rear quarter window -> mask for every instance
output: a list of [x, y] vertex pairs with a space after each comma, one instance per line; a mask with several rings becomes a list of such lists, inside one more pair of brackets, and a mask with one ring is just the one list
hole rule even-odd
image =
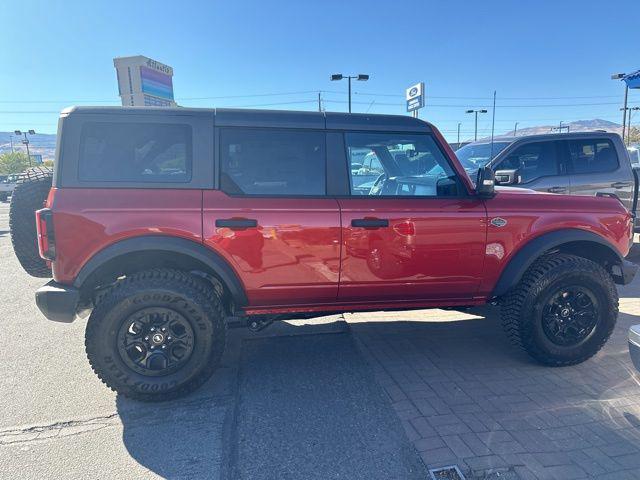
[[168, 183], [188, 183], [192, 176], [192, 131], [190, 126], [181, 124], [89, 122], [83, 125], [80, 138], [80, 147], [78, 167], [80, 181], [105, 182]]
[[574, 174], [603, 173], [613, 171], [617, 169], [619, 165], [616, 150], [612, 142], [606, 139], [586, 139], [584, 140], [573, 140], [569, 141], [569, 147], [572, 171]]

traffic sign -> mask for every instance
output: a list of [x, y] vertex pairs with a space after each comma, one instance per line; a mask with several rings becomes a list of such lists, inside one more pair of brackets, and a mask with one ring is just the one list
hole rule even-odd
[[420, 82], [420, 83], [413, 85], [406, 89], [406, 104], [408, 112], [412, 112], [421, 108], [425, 107], [425, 91], [424, 82]]

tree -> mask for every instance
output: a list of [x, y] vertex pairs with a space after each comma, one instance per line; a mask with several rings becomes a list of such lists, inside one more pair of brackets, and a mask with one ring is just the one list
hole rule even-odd
[[640, 128], [636, 127], [631, 127], [629, 134], [628, 142], [631, 144], [640, 143]]
[[8, 152], [6, 153], [0, 154], [0, 174], [12, 174], [21, 173], [29, 167], [29, 160], [26, 154], [22, 152]]

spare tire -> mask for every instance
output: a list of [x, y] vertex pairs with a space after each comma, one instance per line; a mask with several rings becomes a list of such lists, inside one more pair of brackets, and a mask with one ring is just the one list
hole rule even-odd
[[12, 194], [9, 213], [9, 222], [12, 245], [15, 253], [23, 269], [30, 275], [35, 277], [48, 278], [52, 276], [51, 270], [44, 259], [39, 256], [35, 216], [35, 210], [43, 208], [52, 184], [52, 170], [45, 167], [33, 167], [19, 176], [16, 186]]

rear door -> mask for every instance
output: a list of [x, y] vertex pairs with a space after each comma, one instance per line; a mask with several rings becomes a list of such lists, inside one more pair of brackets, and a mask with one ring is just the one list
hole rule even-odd
[[630, 164], [626, 156], [620, 155], [611, 139], [607, 138], [568, 139], [567, 145], [570, 158], [571, 180], [572, 185], [571, 193], [577, 195], [595, 195], [599, 192], [615, 194], [625, 205], [628, 209], [632, 208], [633, 201], [634, 179]]
[[[486, 220], [485, 208], [482, 201], [468, 195], [456, 173], [430, 133], [419, 133], [346, 132], [344, 136], [350, 177], [350, 196], [339, 198], [344, 235], [339, 300], [343, 302], [458, 299], [465, 300], [472, 298], [478, 287], [482, 271], [485, 250]], [[364, 148], [382, 169], [364, 191], [358, 169], [351, 168]]]
[[221, 253], [235, 269], [244, 285], [251, 307], [299, 304], [335, 303], [338, 289], [340, 238], [340, 218], [337, 200], [326, 197], [326, 161], [325, 132], [321, 130], [273, 128], [221, 127], [218, 131], [217, 151], [220, 189], [203, 191], [203, 230], [205, 243]]
[[571, 178], [567, 170], [566, 157], [563, 153], [562, 141], [550, 140], [552, 141], [535, 141], [517, 145], [503, 154], [504, 158], [493, 166], [494, 170], [517, 170], [519, 179], [516, 186], [544, 192], [565, 194], [569, 194], [571, 189]]

